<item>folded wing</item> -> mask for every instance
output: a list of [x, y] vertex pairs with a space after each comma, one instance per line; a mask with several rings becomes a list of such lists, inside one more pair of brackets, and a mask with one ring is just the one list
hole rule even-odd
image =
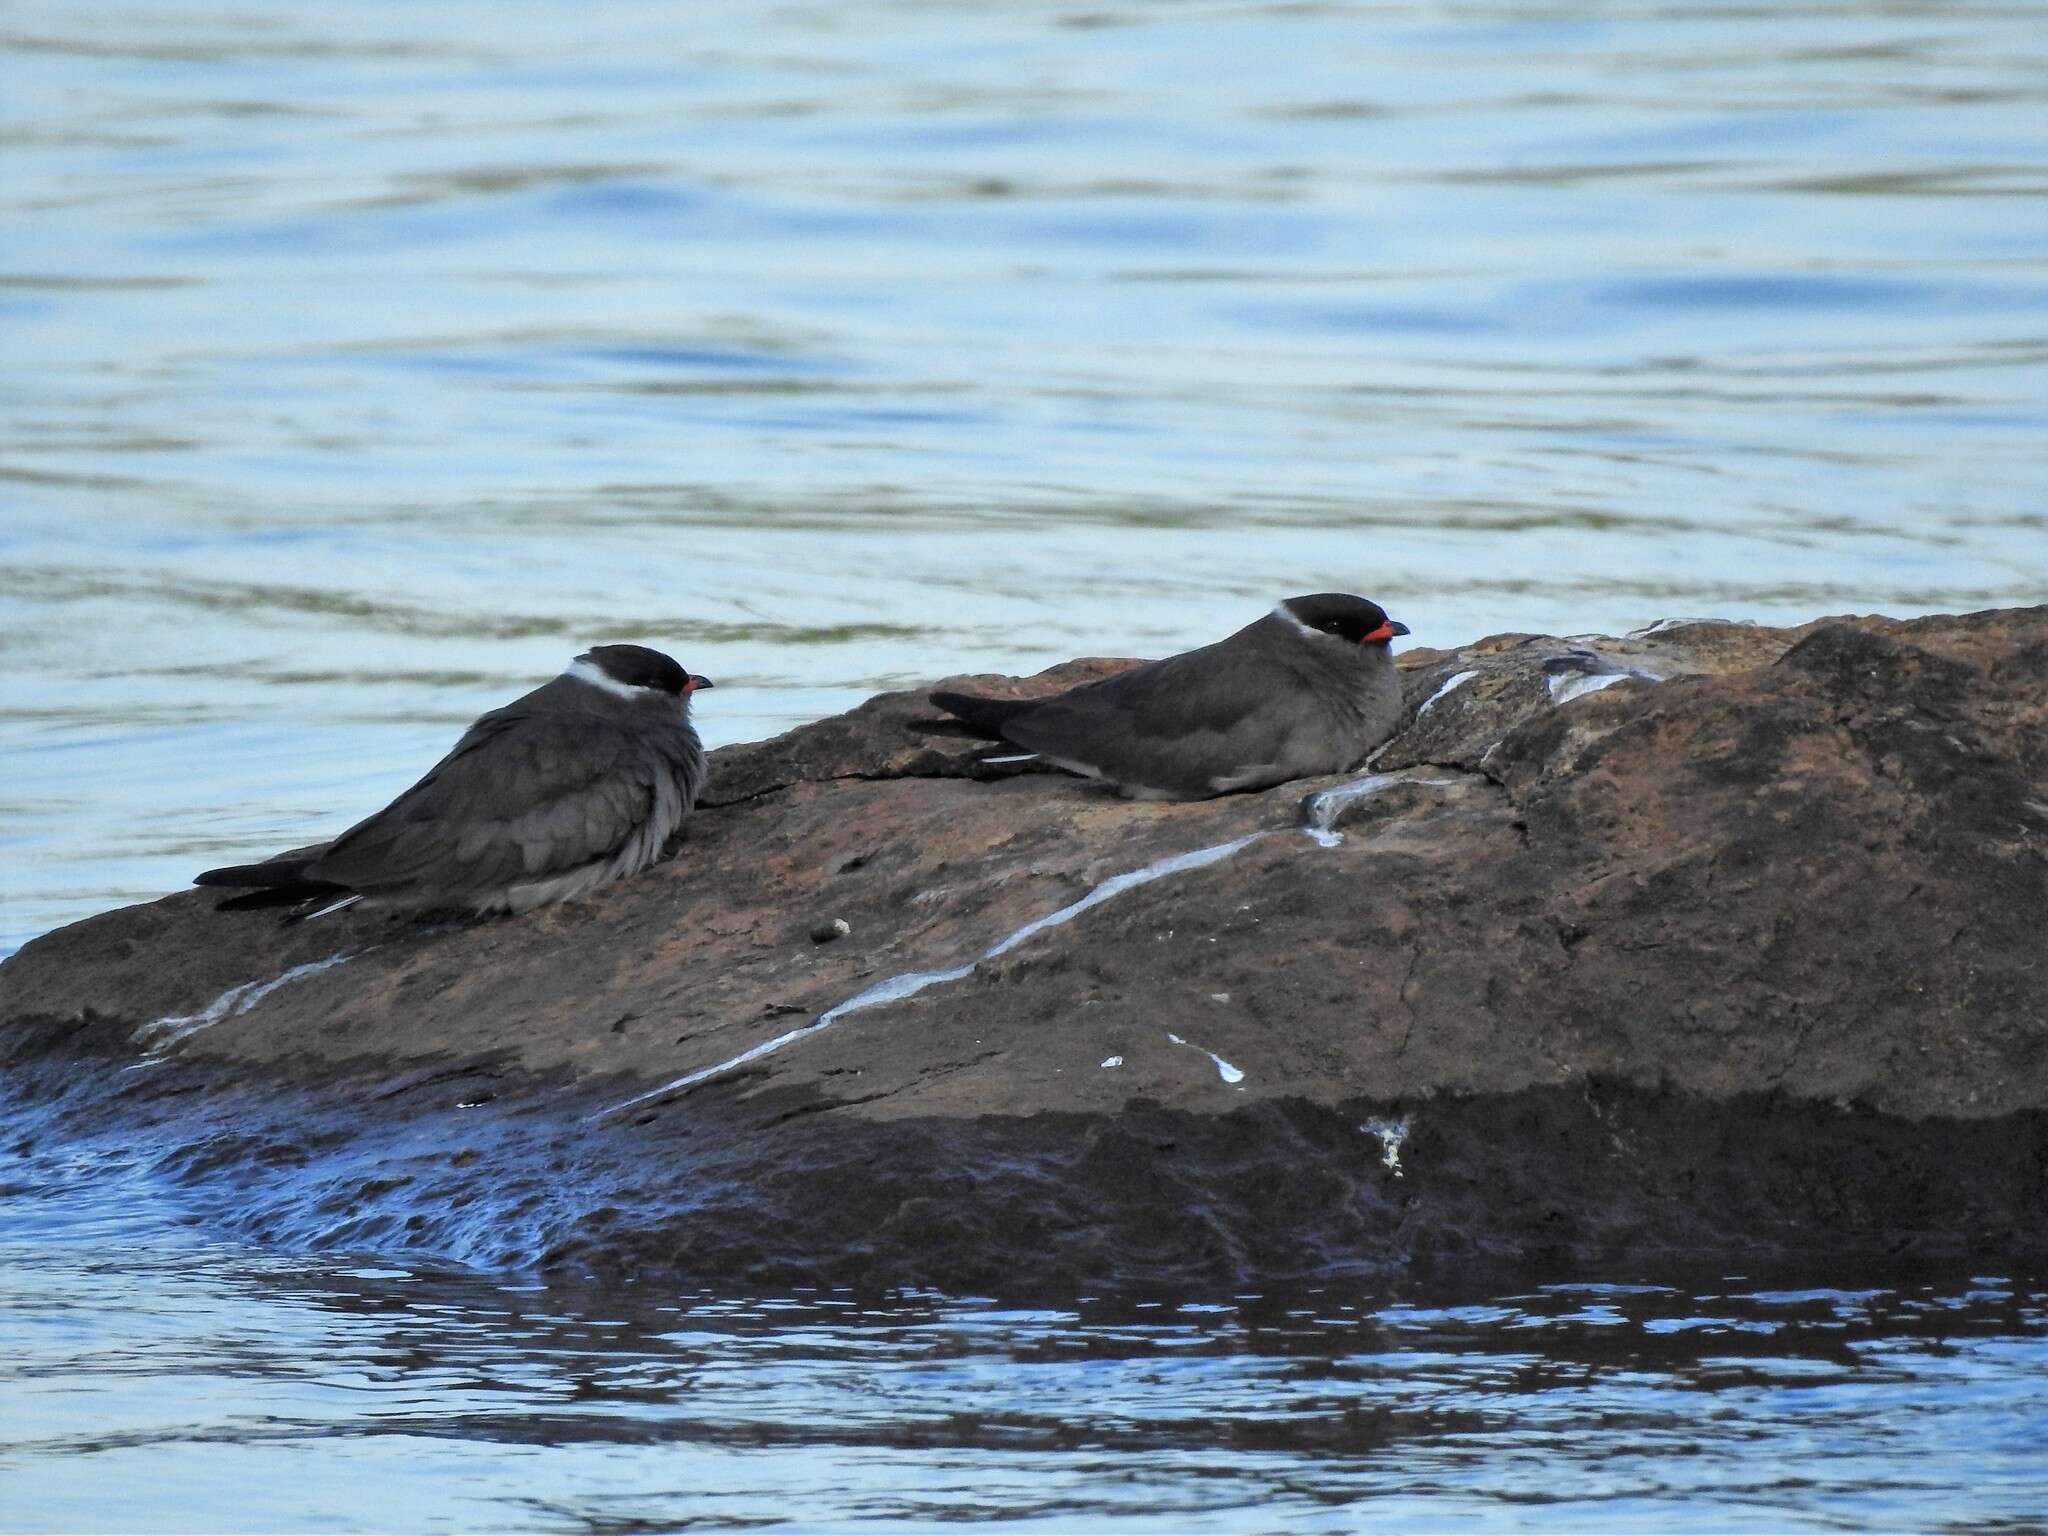
[[1003, 723], [1005, 738], [1071, 769], [1096, 775], [1137, 791], [1195, 798], [1215, 793], [1222, 784], [1281, 757], [1283, 740], [1296, 714], [1298, 683], [1283, 670], [1221, 665], [1211, 645], [1073, 689]]
[[443, 760], [389, 806], [341, 835], [306, 871], [307, 876], [364, 893], [457, 902], [609, 859], [644, 830], [670, 769], [656, 747], [622, 732], [592, 730], [587, 718], [528, 715], [515, 707], [483, 716]]

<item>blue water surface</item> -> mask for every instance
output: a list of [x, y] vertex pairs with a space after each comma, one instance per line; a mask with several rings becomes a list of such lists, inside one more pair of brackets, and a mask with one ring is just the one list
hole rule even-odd
[[[1765, 4], [937, 4], [75, 4], [11, 0], [0, 28], [0, 955], [48, 928], [341, 828], [405, 786], [472, 719], [606, 638], [654, 642], [719, 682], [698, 716], [712, 744], [762, 737], [892, 687], [966, 670], [1025, 672], [1079, 654], [1159, 654], [1219, 637], [1285, 594], [1343, 587], [1378, 597], [1428, 645], [1512, 630], [1583, 633], [1702, 613], [1772, 622], [2048, 602], [2048, 9], [2002, 0]], [[2017, 1276], [1641, 1277], [1495, 1295], [1111, 1298], [1030, 1314], [966, 1298], [610, 1294], [218, 1244], [141, 1180], [15, 1145], [0, 1173], [0, 1528], [31, 1530], [942, 1528], [993, 1519], [1030, 1530], [2020, 1530], [2048, 1523], [2048, 1340], [2039, 1285]]]
[[194, 1232], [137, 1169], [34, 1151], [0, 1158], [0, 1525], [18, 1531], [602, 1531], [687, 1529], [1141, 1531], [1891, 1531], [2032, 1529], [2048, 1518], [2048, 1287], [1999, 1273], [1790, 1285], [1741, 1274], [1532, 1285], [1505, 1295], [1338, 1288], [1196, 1297], [1091, 1297], [1026, 1308], [928, 1293], [732, 1295], [631, 1286], [599, 1289], [235, 1247]]

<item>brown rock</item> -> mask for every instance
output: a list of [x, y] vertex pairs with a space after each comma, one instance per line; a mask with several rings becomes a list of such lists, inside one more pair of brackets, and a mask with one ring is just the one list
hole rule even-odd
[[[289, 928], [190, 892], [51, 933], [0, 967], [0, 1051], [13, 1097], [71, 1139], [114, 1136], [147, 1149], [227, 1226], [278, 1241], [423, 1249], [472, 1260], [683, 1272], [702, 1279], [916, 1281], [1020, 1290], [1147, 1279], [1194, 1283], [1429, 1265], [1590, 1263], [1689, 1252], [2042, 1254], [2048, 1247], [2048, 968], [2048, 609], [1911, 620], [1829, 620], [1787, 631], [1712, 622], [1670, 623], [1625, 638], [1509, 636], [1403, 658], [1413, 719], [1380, 755], [1367, 793], [1335, 778], [1188, 805], [1123, 802], [1066, 775], [988, 771], [915, 690], [714, 758], [712, 790], [671, 862], [567, 907], [444, 928], [348, 913]], [[1024, 681], [969, 679], [977, 689], [1045, 693], [1129, 663], [1082, 662]], [[845, 914], [848, 936], [813, 944], [817, 913]]]

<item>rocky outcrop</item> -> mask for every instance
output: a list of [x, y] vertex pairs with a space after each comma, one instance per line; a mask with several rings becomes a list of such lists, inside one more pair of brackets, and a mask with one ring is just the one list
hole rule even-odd
[[[2039, 1258], [2048, 1248], [2048, 609], [1909, 620], [1827, 620], [1795, 630], [1674, 621], [1625, 638], [1512, 636], [1401, 657], [1411, 718], [1366, 773], [1193, 804], [1126, 803], [1065, 775], [977, 766], [977, 745], [938, 727], [923, 690], [880, 696], [850, 714], [713, 756], [713, 787], [671, 862], [579, 902], [514, 918], [445, 926], [346, 913], [291, 927], [193, 891], [60, 929], [0, 966], [0, 1046], [17, 1134], [146, 1158], [219, 1223], [274, 1240], [721, 1280], [933, 1283], [1014, 1292], [1155, 1279], [1198, 1285], [1350, 1270], [1641, 1263], [1676, 1254], [1927, 1253]], [[1092, 661], [976, 688], [1045, 692], [1126, 663]]]

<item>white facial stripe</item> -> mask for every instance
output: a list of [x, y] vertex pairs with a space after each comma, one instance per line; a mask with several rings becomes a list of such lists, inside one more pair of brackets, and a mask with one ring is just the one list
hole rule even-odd
[[622, 683], [611, 677], [598, 665], [580, 657], [570, 665], [562, 675], [572, 678], [618, 697], [629, 699], [643, 698], [659, 690]]
[[1299, 634], [1314, 635], [1321, 633], [1300, 620], [1286, 603], [1282, 602], [1274, 607], [1272, 615], [1293, 626]]

